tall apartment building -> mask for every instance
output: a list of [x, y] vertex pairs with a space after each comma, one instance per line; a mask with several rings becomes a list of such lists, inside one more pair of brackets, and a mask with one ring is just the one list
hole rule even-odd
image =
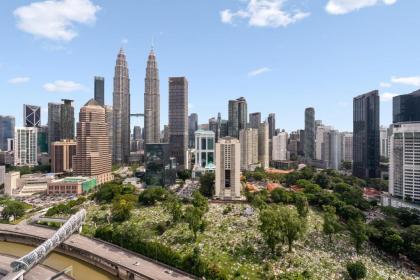
[[273, 141], [272, 158], [273, 161], [282, 160], [280, 161], [288, 160], [288, 153], [287, 149], [288, 143], [288, 136], [287, 132], [283, 131], [273, 137]]
[[130, 155], [130, 133], [131, 129], [130, 124], [130, 84], [129, 71], [125, 53], [123, 49], [120, 49], [117, 57], [114, 74], [113, 93], [113, 150], [112, 148], [113, 162], [119, 164], [128, 164]]
[[188, 80], [184, 77], [169, 77], [169, 135], [170, 153], [171, 157], [175, 157], [180, 169], [184, 169], [187, 164], [186, 156], [188, 145]]
[[375, 178], [380, 177], [380, 170], [379, 166], [380, 156], [380, 146], [379, 123], [379, 113], [380, 111], [379, 94], [377, 90], [355, 97], [353, 103], [353, 175], [360, 178]]
[[240, 147], [241, 145], [238, 139], [229, 137], [219, 139], [219, 141], [216, 145], [216, 160], [215, 183], [215, 193], [214, 197], [217, 199], [239, 199], [241, 190], [240, 173], [241, 151]]
[[247, 109], [247, 103], [245, 97], [241, 97], [235, 100], [229, 100], [229, 106], [228, 131], [228, 135], [232, 137], [239, 138], [239, 134], [240, 130], [247, 128], [247, 120], [248, 116]]
[[265, 168], [269, 168], [269, 127], [268, 122], [264, 121], [266, 122], [261, 123], [258, 129], [258, 159], [260, 163], [262, 168], [267, 169]]
[[349, 132], [343, 132], [341, 135], [341, 143], [342, 149], [341, 147], [342, 155], [342, 160], [348, 162], [352, 162], [353, 160], [353, 133]]
[[99, 105], [104, 106], [105, 104], [105, 81], [104, 77], [95, 76], [94, 79], [94, 98], [98, 103]]
[[305, 158], [308, 159], [314, 159], [315, 157], [315, 109], [313, 108], [306, 108], [305, 111], [305, 133], [304, 150]]
[[394, 196], [416, 202], [420, 202], [420, 122], [408, 122], [404, 123], [397, 123], [393, 125], [393, 133], [391, 137], [390, 154], [389, 183], [389, 192]]
[[107, 133], [109, 145], [109, 147], [111, 155], [113, 155], [113, 110], [112, 106], [108, 106], [106, 105], [104, 106], [105, 110], [105, 119], [107, 126]]
[[37, 156], [38, 139], [37, 138], [37, 128], [31, 127], [24, 127], [20, 128], [16, 128], [15, 132], [14, 149], [14, 166], [34, 166], [38, 165]]
[[23, 113], [24, 127], [40, 127], [41, 125], [41, 107], [32, 105], [28, 105], [24, 104], [23, 107]]
[[73, 158], [73, 168], [75, 176], [81, 176], [92, 177], [96, 179], [98, 184], [104, 183], [113, 179], [111, 171], [112, 167], [112, 157], [109, 148], [105, 110], [102, 106], [93, 99], [92, 99], [80, 109], [79, 117], [79, 121], [77, 125], [77, 143], [76, 154]]
[[0, 150], [4, 151], [8, 151], [8, 145], [9, 139], [14, 139], [15, 131], [15, 118], [12, 116], [4, 116], [0, 115]]
[[240, 142], [241, 160], [241, 170], [251, 170], [255, 169], [256, 165], [257, 165], [259, 160], [258, 145], [258, 129], [248, 128], [240, 131], [239, 142]]
[[69, 140], [64, 140], [57, 142], [53, 142], [51, 145], [51, 171], [54, 173], [71, 172], [73, 169], [73, 158], [76, 153], [76, 141], [68, 139]]
[[315, 140], [315, 159], [318, 160], [322, 160], [323, 158], [324, 151], [323, 148], [327, 139], [324, 139], [324, 137], [328, 137], [328, 134], [327, 134], [332, 128], [332, 127], [324, 125], [320, 123], [318, 123], [317, 127], [316, 125]]
[[389, 133], [389, 129], [381, 126], [380, 129], [380, 156], [387, 159], [389, 158], [389, 141], [390, 137]]

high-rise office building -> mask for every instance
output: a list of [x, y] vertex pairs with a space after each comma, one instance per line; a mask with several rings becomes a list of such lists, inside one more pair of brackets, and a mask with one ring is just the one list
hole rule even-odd
[[145, 167], [146, 171], [145, 178], [145, 183], [150, 186], [166, 186], [174, 185], [176, 181], [176, 167], [175, 160], [170, 157], [170, 148], [168, 143], [154, 143], [152, 144], [145, 144]]
[[61, 133], [60, 136], [60, 140], [63, 139], [74, 139], [75, 137], [75, 131], [74, 127], [75, 125], [74, 108], [72, 104], [73, 100], [63, 99], [62, 98], [63, 104], [62, 103], [61, 106], [60, 115], [61, 113], [60, 120], [60, 129]]
[[318, 160], [323, 160], [324, 156], [324, 143], [329, 139], [324, 139], [324, 137], [327, 138], [329, 134], [327, 134], [331, 129], [332, 131], [332, 127], [321, 124], [323, 123], [318, 122], [316, 126], [315, 133], [315, 159]]
[[251, 170], [255, 169], [255, 168], [258, 163], [258, 129], [248, 128], [240, 131], [240, 138], [239, 136], [241, 155], [241, 170]]
[[240, 166], [241, 160], [240, 155], [241, 151], [240, 147], [240, 143], [238, 139], [229, 137], [219, 139], [219, 141], [216, 145], [216, 160], [215, 183], [215, 198], [220, 199], [239, 199], [240, 197], [241, 186], [240, 177]]
[[145, 84], [144, 107], [145, 144], [154, 143], [160, 143], [160, 100], [159, 77], [159, 72], [155, 53], [152, 48], [149, 54], [147, 64], [146, 71]]
[[268, 122], [264, 121], [266, 122], [261, 123], [258, 129], [258, 158], [262, 168], [267, 169], [265, 168], [269, 168], [269, 127]]
[[23, 113], [24, 127], [40, 127], [41, 125], [41, 107], [32, 105], [28, 105], [24, 104], [23, 107]]
[[130, 83], [129, 72], [125, 54], [123, 49], [120, 49], [117, 57], [114, 76], [113, 105], [113, 162], [119, 164], [126, 164], [129, 162], [130, 150], [130, 130], [131, 132], [130, 123]]
[[104, 77], [95, 76], [94, 79], [94, 98], [98, 103], [99, 105], [104, 106], [105, 104], [105, 81]]
[[353, 134], [348, 132], [343, 132], [341, 135], [342, 141], [341, 139], [341, 143], [342, 149], [341, 147], [342, 155], [342, 160], [348, 162], [352, 162], [353, 160]]
[[6, 169], [4, 165], [1, 165], [0, 168], [0, 185], [4, 185], [5, 181], [5, 179]]
[[294, 131], [290, 133], [288, 142], [287, 147], [288, 153], [289, 151], [289, 156], [291, 160], [297, 160], [299, 154], [300, 136], [299, 131]]
[[379, 166], [380, 156], [380, 146], [379, 123], [379, 109], [380, 111], [379, 95], [377, 90], [355, 97], [353, 103], [353, 175], [362, 178], [375, 178], [380, 177], [380, 170]]
[[[195, 137], [194, 133], [198, 130], [198, 115], [195, 113], [193, 113], [189, 115], [188, 120], [188, 125], [189, 141], [189, 145], [187, 145], [191, 148], [195, 146]], [[210, 128], [209, 126], [209, 130], [211, 130]]]
[[306, 108], [305, 111], [305, 133], [304, 150], [304, 154], [306, 159], [315, 159], [315, 109], [313, 108]]
[[61, 104], [57, 103], [48, 103], [48, 134], [49, 152], [51, 149], [51, 143], [53, 142], [60, 141], [61, 139], [61, 131], [60, 127], [61, 123]]
[[8, 149], [8, 139], [14, 139], [15, 131], [15, 118], [12, 116], [4, 116], [0, 115], [0, 150], [5, 151], [9, 150]]
[[38, 154], [40, 155], [44, 153], [48, 153], [48, 126], [41, 126], [37, 129], [38, 147]]
[[420, 122], [404, 122], [394, 124], [392, 128], [393, 133], [391, 137], [390, 154], [389, 181], [389, 192], [393, 195], [400, 198], [419, 203], [420, 201]]
[[15, 132], [14, 149], [14, 166], [34, 166], [38, 165], [37, 158], [37, 128], [31, 127], [23, 127], [21, 128], [16, 128]]
[[57, 142], [53, 142], [51, 145], [51, 170], [53, 173], [70, 172], [73, 170], [73, 158], [76, 153], [76, 141], [68, 139], [69, 140], [65, 140]]
[[247, 103], [245, 97], [241, 97], [235, 100], [229, 100], [229, 106], [228, 135], [232, 137], [239, 138], [239, 131], [243, 129], [247, 128], [247, 120], [248, 116], [247, 109]]
[[275, 136], [276, 122], [276, 118], [275, 113], [270, 113], [268, 116], [269, 133], [269, 139], [271, 139]]
[[141, 132], [142, 130], [140, 126], [134, 126], [133, 131], [133, 135], [131, 145], [131, 151], [133, 152], [137, 152], [141, 150], [142, 148], [142, 134]]
[[92, 99], [80, 109], [79, 117], [79, 121], [77, 125], [77, 142], [76, 153], [73, 158], [73, 168], [75, 176], [83, 176], [92, 177], [96, 179], [98, 185], [109, 181], [113, 179], [111, 171], [112, 167], [111, 154], [109, 148], [107, 127], [105, 109], [97, 102], [93, 99]]
[[341, 166], [342, 159], [341, 142], [341, 137], [339, 131], [333, 129], [327, 132], [328, 136], [328, 146], [324, 148], [329, 150], [328, 151], [328, 158], [326, 158], [327, 162], [327, 168], [338, 170]]
[[170, 155], [175, 158], [178, 164], [181, 169], [185, 167], [187, 163], [186, 155], [188, 146], [188, 80], [184, 77], [169, 77], [169, 133]]
[[412, 122], [420, 122], [420, 90], [415, 91], [409, 94], [400, 95], [393, 98], [393, 123]]
[[288, 153], [287, 149], [288, 143], [288, 136], [287, 132], [283, 131], [273, 137], [272, 160], [274, 161], [279, 160], [283, 161], [288, 160]]
[[258, 129], [261, 123], [261, 114], [260, 112], [256, 112], [254, 113], [250, 113], [249, 116], [249, 127], [251, 128]]

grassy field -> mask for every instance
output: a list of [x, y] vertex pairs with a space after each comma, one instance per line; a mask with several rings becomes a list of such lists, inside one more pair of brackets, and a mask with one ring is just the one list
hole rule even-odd
[[[206, 230], [194, 241], [193, 235], [184, 222], [168, 228], [159, 229], [158, 225], [163, 224], [171, 218], [164, 210], [162, 206], [142, 207], [135, 208], [130, 220], [118, 225], [126, 230], [135, 230], [146, 239], [157, 241], [167, 245], [178, 252], [184, 255], [192, 251], [194, 247], [199, 246], [202, 257], [215, 263], [233, 279], [265, 279], [286, 273], [301, 273], [305, 271], [315, 279], [347, 279], [346, 263], [352, 260], [359, 259], [363, 261], [368, 269], [368, 275], [366, 279], [385, 280], [395, 280], [399, 279], [410, 280], [417, 279], [406, 270], [398, 266], [392, 259], [366, 243], [362, 253], [357, 256], [348, 234], [344, 232], [334, 237], [332, 244], [322, 232], [322, 216], [312, 208], [308, 218], [308, 227], [305, 237], [294, 244], [293, 252], [288, 253], [285, 245], [282, 249], [280, 255], [276, 257], [270, 254], [268, 248], [261, 238], [258, 228], [259, 221], [257, 211], [250, 216], [243, 215], [248, 205], [234, 204], [230, 205], [220, 204], [211, 204], [209, 212], [205, 216], [208, 223]], [[110, 206], [106, 205], [98, 206], [93, 204], [88, 210], [87, 222], [84, 229], [85, 235], [93, 235], [96, 226], [109, 222]], [[224, 210], [228, 207], [232, 208], [231, 211]]]

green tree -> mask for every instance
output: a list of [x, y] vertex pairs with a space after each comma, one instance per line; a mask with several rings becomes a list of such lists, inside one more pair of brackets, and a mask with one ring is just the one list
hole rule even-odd
[[293, 172], [286, 174], [285, 179], [285, 184], [288, 188], [289, 187], [293, 185], [296, 184], [296, 183], [299, 179], [300, 178], [298, 172]]
[[194, 207], [199, 209], [203, 214], [207, 212], [208, 212], [209, 208], [208, 199], [202, 195], [199, 191], [195, 191], [192, 195], [193, 198], [192, 203]]
[[331, 187], [331, 180], [329, 176], [324, 172], [320, 172], [322, 173], [317, 174], [314, 179], [314, 183], [318, 185], [322, 188], [326, 188], [327, 189]]
[[359, 253], [364, 242], [368, 239], [366, 225], [360, 218], [355, 218], [357, 219], [352, 219], [348, 221], [348, 228], [350, 232], [350, 235], [354, 243], [355, 248], [357, 253]]
[[157, 201], [163, 201], [167, 199], [169, 195], [169, 192], [161, 187], [156, 187], [152, 188], [149, 188], [140, 193], [138, 200], [141, 204], [148, 206], [153, 205], [155, 205]]
[[123, 199], [114, 202], [111, 210], [112, 218], [114, 221], [118, 222], [122, 222], [128, 220], [130, 217], [132, 208], [132, 204]]
[[23, 216], [25, 212], [25, 207], [23, 203], [19, 201], [11, 200], [10, 200], [6, 202], [4, 207], [1, 213], [3, 218], [3, 219], [7, 220], [11, 217], [13, 217], [16, 219], [17, 219]]
[[290, 203], [293, 201], [293, 197], [291, 192], [286, 190], [282, 188], [277, 188], [273, 190], [272, 190], [270, 194], [271, 198], [272, 201], [276, 203]]
[[324, 218], [323, 227], [323, 232], [329, 237], [329, 241], [332, 242], [332, 235], [337, 233], [342, 230], [342, 227], [340, 223], [336, 214], [336, 208], [332, 206], [324, 205], [323, 207], [324, 211], [323, 220]]
[[360, 261], [355, 261], [357, 262], [349, 263], [348, 263], [346, 267], [350, 277], [354, 280], [357, 280], [365, 278], [367, 273], [367, 270], [364, 264]]
[[309, 206], [308, 201], [305, 195], [300, 193], [297, 193], [295, 196], [295, 204], [300, 217], [302, 218], [306, 218], [309, 212]]
[[215, 174], [213, 173], [207, 172], [201, 176], [199, 182], [200, 182], [200, 186], [199, 191], [200, 189], [201, 194], [207, 197], [212, 197], [215, 183]]
[[167, 212], [172, 216], [172, 222], [175, 223], [179, 222], [182, 218], [183, 213], [182, 209], [182, 205], [181, 201], [175, 196], [173, 195], [171, 196], [170, 196], [164, 204], [164, 207]]
[[184, 218], [188, 225], [190, 230], [193, 232], [194, 236], [194, 240], [196, 240], [198, 231], [203, 231], [204, 229], [204, 225], [202, 217], [203, 217], [203, 213], [202, 210], [196, 207], [188, 206], [185, 211]]
[[192, 171], [187, 169], [180, 171], [177, 173], [178, 178], [184, 181], [188, 179], [191, 179], [192, 173]]
[[279, 211], [277, 207], [271, 206], [261, 211], [259, 217], [260, 223], [259, 228], [262, 234], [263, 238], [273, 254], [275, 253], [277, 245], [283, 241], [283, 238], [281, 234], [281, 225], [279, 219]]
[[282, 207], [282, 208], [279, 214], [282, 235], [285, 237], [288, 243], [289, 252], [291, 252], [293, 243], [301, 237], [304, 233], [306, 229], [306, 223], [307, 223], [306, 219], [300, 218], [296, 210], [292, 209], [288, 207]]

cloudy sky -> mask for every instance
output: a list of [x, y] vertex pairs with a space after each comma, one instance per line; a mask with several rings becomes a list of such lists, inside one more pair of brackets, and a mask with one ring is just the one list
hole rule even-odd
[[392, 97], [397, 94], [405, 94], [420, 88], [420, 1], [412, 0], [157, 0], [150, 1], [126, 0], [58, 0], [38, 1], [1, 1], [0, 6], [0, 115], [16, 115], [17, 125], [22, 125], [22, 103], [43, 106], [43, 124], [47, 119], [47, 102], [59, 102], [63, 98], [74, 99], [77, 110], [93, 96], [93, 77], [98, 74], [106, 78], [106, 104], [112, 104], [112, 82], [115, 60], [120, 46], [126, 50], [130, 71], [132, 112], [141, 112], [143, 107], [144, 78], [146, 58], [153, 41], [160, 67], [162, 124], [167, 122], [168, 76], [186, 76], [190, 82], [189, 102], [190, 112], [198, 113], [201, 124], [219, 112], [227, 119], [227, 100], [243, 96], [247, 99], [249, 112], [276, 113], [278, 127], [289, 131], [303, 127], [304, 108], [310, 106], [316, 108], [316, 118], [341, 130], [352, 130], [352, 97], [376, 89], [381, 91], [381, 124], [388, 125], [391, 121]]

